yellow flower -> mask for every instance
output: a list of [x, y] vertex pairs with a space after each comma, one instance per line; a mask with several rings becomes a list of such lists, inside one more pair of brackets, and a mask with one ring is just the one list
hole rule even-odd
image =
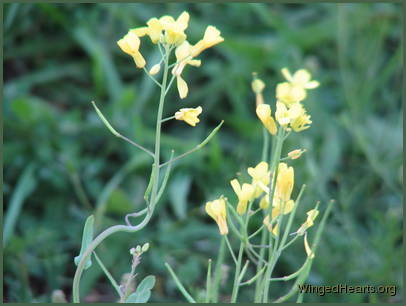
[[[294, 206], [294, 202], [295, 201], [291, 200], [284, 202], [279, 199], [274, 195], [273, 204], [272, 214], [275, 215], [273, 214], [279, 215], [279, 214], [283, 207], [283, 213], [286, 214], [290, 213]], [[259, 205], [261, 209], [266, 210], [269, 206], [269, 193], [266, 193], [261, 199]]]
[[[272, 208], [271, 219], [274, 220], [281, 214], [285, 215], [290, 213], [293, 209], [294, 205], [294, 201], [292, 200], [288, 200], [283, 206], [275, 207]], [[270, 222], [269, 221], [269, 215], [268, 215], [264, 218], [263, 222], [265, 226], [266, 225], [269, 231], [276, 235], [278, 234], [278, 226], [276, 223], [274, 228], [272, 228], [272, 226]], [[264, 198], [268, 197], [269, 198], [269, 195], [265, 195]], [[268, 201], [269, 204], [269, 199]]]
[[311, 80], [311, 75], [307, 70], [303, 69], [301, 69], [295, 72], [292, 76], [287, 68], [283, 68], [281, 71], [284, 76], [290, 83], [294, 85], [299, 86], [305, 89], [312, 89], [316, 88], [321, 84], [317, 81], [313, 80]]
[[304, 236], [304, 244], [306, 253], [308, 257], [313, 258], [315, 257], [315, 255], [313, 251], [311, 249], [308, 243], [307, 236], [307, 231]]
[[134, 33], [130, 31], [124, 36], [124, 37], [117, 42], [117, 43], [122, 50], [123, 51], [128, 54], [132, 56], [134, 60], [137, 67], [139, 68], [143, 68], [146, 64], [145, 60], [142, 55], [139, 51], [140, 44], [140, 40], [138, 36]]
[[277, 85], [276, 92], [277, 99], [289, 106], [290, 104], [299, 102], [305, 99], [307, 95], [306, 90], [315, 88], [319, 86], [319, 81], [311, 81], [311, 76], [309, 72], [305, 69], [301, 69], [291, 75], [287, 68], [283, 68], [282, 73], [288, 82], [283, 82]]
[[290, 119], [290, 114], [286, 105], [282, 103], [279, 101], [276, 102], [276, 107], [275, 118], [281, 126], [285, 127], [285, 128], [289, 125], [291, 118]]
[[[147, 23], [147, 27], [141, 27], [130, 30], [134, 33], [139, 37], [143, 36], [148, 35], [153, 43], [156, 44], [159, 42], [165, 43], [171, 45], [180, 45], [186, 38], [185, 30], [188, 26], [189, 19], [189, 15], [187, 12], [183, 12], [175, 21], [173, 17], [169, 16], [163, 16], [159, 19], [155, 18], [151, 18]], [[162, 31], [165, 31], [163, 36]]]
[[292, 191], [293, 190], [294, 180], [294, 171], [293, 167], [288, 167], [286, 163], [279, 163], [278, 170], [278, 174], [276, 182], [275, 195], [274, 197], [279, 201], [282, 202], [286, 202], [290, 200]]
[[293, 160], [293, 159], [297, 159], [305, 152], [307, 151], [305, 150], [299, 149], [295, 149], [297, 150], [294, 150], [288, 153], [288, 157]]
[[202, 107], [200, 106], [196, 108], [183, 108], [179, 110], [179, 111], [175, 113], [175, 119], [178, 120], [182, 120], [194, 127], [200, 120], [198, 119], [198, 115], [200, 115], [202, 111]]
[[184, 12], [177, 18], [176, 22], [171, 16], [164, 16], [160, 18], [160, 22], [162, 26], [165, 31], [164, 42], [170, 45], [179, 45], [186, 40], [186, 36], [184, 32], [188, 26], [189, 18], [190, 18], [188, 12]]
[[147, 27], [141, 27], [133, 29], [130, 31], [140, 37], [142, 37], [146, 35], [148, 35], [153, 43], [156, 44], [159, 42], [163, 28], [160, 22], [157, 18], [151, 18], [147, 23]]
[[201, 61], [199, 60], [192, 59], [191, 54], [191, 45], [185, 40], [182, 44], [177, 47], [175, 51], [175, 55], [177, 60], [176, 64], [172, 70], [172, 74], [177, 77], [177, 86], [180, 98], [182, 99], [186, 97], [188, 92], [188, 86], [186, 82], [181, 76], [183, 70], [187, 64], [197, 67], [201, 65]]
[[320, 212], [316, 209], [313, 209], [307, 212], [307, 219], [301, 226], [298, 230], [297, 233], [299, 235], [303, 235], [306, 231], [309, 228], [314, 225], [314, 220], [315, 220], [319, 213]]
[[216, 222], [219, 228], [221, 236], [222, 235], [227, 235], [228, 233], [228, 228], [226, 218], [227, 213], [226, 212], [226, 202], [224, 198], [220, 198], [213, 201], [207, 202], [205, 206], [205, 209], [208, 215], [213, 218]]
[[301, 103], [294, 103], [289, 106], [289, 108], [284, 104], [277, 100], [276, 107], [275, 117], [279, 124], [287, 130], [290, 123], [290, 127], [296, 132], [299, 132], [308, 128], [312, 122], [310, 119], [310, 115], [307, 114], [306, 111]]
[[216, 27], [212, 26], [208, 26], [205, 31], [203, 39], [202, 39], [193, 46], [191, 54], [193, 58], [194, 57], [198, 56], [200, 53], [206, 49], [211, 47], [224, 41], [224, 37], [221, 37], [221, 33]]
[[240, 184], [237, 179], [232, 179], [234, 180], [230, 181], [231, 185], [239, 200], [237, 207], [237, 210], [238, 214], [243, 215], [246, 211], [248, 202], [253, 199], [254, 193], [254, 188], [251, 184], [244, 183], [241, 188]]
[[271, 113], [271, 109], [269, 105], [267, 104], [259, 104], [256, 109], [256, 113], [258, 117], [269, 132], [273, 135], [275, 135], [277, 131], [277, 127], [275, 121], [272, 116]]
[[262, 104], [264, 104], [264, 100], [263, 95], [262, 93], [265, 87], [265, 83], [260, 79], [256, 78], [256, 75], [254, 75], [254, 79], [252, 82], [252, 89], [254, 92], [256, 96], [256, 105], [257, 107]]
[[255, 195], [254, 193], [255, 198], [259, 197], [264, 191], [269, 193], [268, 183], [269, 185], [270, 179], [270, 173], [268, 170], [269, 167], [267, 162], [261, 161], [255, 168], [249, 167], [247, 170], [248, 174], [252, 177], [252, 184], [255, 188]]
[[305, 99], [307, 94], [306, 95], [306, 91], [303, 87], [292, 85], [291, 83], [287, 82], [282, 82], [277, 85], [276, 90], [276, 96], [278, 100], [283, 102], [284, 104], [289, 105], [293, 103], [299, 102]]
[[292, 129], [296, 132], [299, 132], [306, 129], [310, 127], [310, 125], [312, 122], [310, 119], [310, 115], [307, 114], [302, 104], [298, 103], [293, 103], [295, 104], [292, 104], [289, 110], [290, 118], [290, 125]]
[[[292, 210], [294, 205], [294, 201], [290, 199], [293, 188], [294, 182], [294, 171], [293, 167], [289, 167], [284, 163], [280, 163], [278, 167], [278, 176], [276, 181], [276, 185], [272, 204], [273, 208], [272, 213], [279, 214], [283, 207], [284, 214], [288, 213]], [[259, 204], [260, 208], [266, 210], [269, 206], [269, 189], [265, 191], [265, 195], [261, 199]]]

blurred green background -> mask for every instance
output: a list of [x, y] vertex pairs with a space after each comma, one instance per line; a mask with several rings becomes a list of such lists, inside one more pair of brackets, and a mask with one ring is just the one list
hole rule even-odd
[[[262, 145], [262, 127], [255, 115], [255, 101], [250, 85], [252, 72], [256, 71], [266, 83], [265, 98], [273, 106], [276, 83], [282, 81], [280, 69], [286, 66], [292, 71], [305, 67], [322, 83], [304, 103], [313, 120], [311, 129], [289, 137], [284, 154], [298, 147], [308, 149], [304, 156], [290, 163], [295, 167], [295, 196], [302, 183], [308, 184], [297, 222], [297, 226], [318, 199], [322, 208], [331, 197], [337, 201], [328, 223], [307, 283], [314, 285], [397, 285], [397, 296], [353, 294], [305, 295], [304, 302], [357, 302], [400, 301], [403, 293], [402, 221], [403, 149], [401, 89], [402, 57], [400, 4], [212, 4], [13, 4], [4, 7], [4, 98], [3, 109], [4, 131], [4, 234], [4, 302], [50, 302], [53, 290], [62, 289], [70, 300], [72, 280], [75, 269], [73, 258], [79, 252], [83, 225], [87, 216], [95, 213], [98, 231], [112, 224], [122, 223], [125, 214], [143, 207], [142, 199], [150, 169], [150, 158], [109, 133], [92, 108], [90, 101], [95, 100], [118, 131], [152, 149], [158, 93], [154, 85], [117, 46], [116, 42], [131, 28], [141, 26], [150, 18], [168, 14], [176, 17], [185, 9], [191, 14], [188, 38], [193, 44], [201, 38], [207, 25], [212, 24], [220, 29], [226, 42], [202, 53], [202, 68], [188, 67], [184, 75], [190, 87], [188, 98], [180, 102], [175, 87], [167, 98], [165, 114], [169, 116], [182, 107], [203, 106], [200, 124], [193, 128], [180, 121], [164, 123], [163, 154], [167, 159], [171, 148], [180, 153], [196, 145], [224, 118], [225, 124], [216, 137], [202, 150], [176, 164], [167, 190], [151, 223], [143, 230], [134, 234], [118, 233], [98, 247], [98, 253], [117, 280], [130, 269], [129, 248], [150, 241], [150, 251], [144, 255], [138, 271], [139, 278], [151, 274], [158, 276], [151, 301], [184, 301], [164, 266], [165, 260], [170, 263], [192, 294], [199, 297], [204, 291], [208, 258], [215, 258], [220, 239], [216, 225], [204, 212], [204, 203], [223, 194], [234, 199], [229, 182], [236, 174], [259, 162]], [[81, 285], [84, 301], [115, 301], [115, 293], [95, 263], [85, 274]], [[274, 276], [285, 276], [299, 268], [305, 257], [302, 243], [297, 243], [278, 263]], [[142, 51], [150, 67], [158, 59], [158, 51], [149, 43], [143, 43]], [[273, 283], [272, 296], [276, 297], [286, 292], [293, 283]], [[228, 301], [232, 281], [226, 281], [221, 299]], [[243, 289], [241, 301], [249, 301], [252, 289]]]

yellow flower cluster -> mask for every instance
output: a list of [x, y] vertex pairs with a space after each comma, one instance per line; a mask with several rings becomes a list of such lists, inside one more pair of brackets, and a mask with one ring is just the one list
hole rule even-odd
[[[269, 206], [270, 190], [268, 186], [273, 175], [270, 173], [268, 163], [261, 162], [254, 167], [250, 167], [246, 170], [252, 179], [250, 183], [241, 183], [236, 179], [231, 180], [230, 183], [238, 199], [237, 212], [240, 215], [247, 213], [248, 204], [256, 199], [260, 198], [259, 207], [264, 210], [267, 210]], [[278, 235], [278, 227], [275, 223], [278, 216], [282, 214], [285, 215], [291, 213], [294, 207], [295, 203], [291, 198], [294, 185], [294, 171], [293, 167], [289, 166], [284, 162], [279, 163], [272, 203], [272, 207], [271, 216], [267, 215], [262, 222], [274, 235]], [[228, 233], [226, 217], [226, 199], [222, 197], [219, 199], [206, 203], [206, 212], [217, 222], [221, 234], [224, 235]], [[307, 212], [307, 219], [296, 232], [299, 235], [304, 235], [307, 229], [313, 225], [315, 219], [319, 213], [317, 209], [313, 209]], [[310, 257], [310, 248], [306, 244], [306, 251]]]
[[276, 96], [277, 100], [276, 105], [275, 119], [272, 117], [271, 108], [268, 104], [264, 104], [263, 99], [262, 92], [265, 86], [261, 80], [255, 78], [251, 85], [256, 96], [256, 112], [258, 117], [269, 132], [273, 135], [275, 135], [277, 131], [276, 119], [280, 126], [287, 130], [293, 129], [296, 133], [309, 128], [312, 122], [301, 102], [307, 97], [307, 90], [315, 88], [319, 86], [319, 82], [311, 79], [311, 75], [306, 69], [300, 69], [291, 75], [287, 68], [283, 68], [282, 73], [287, 81], [278, 84], [276, 88]]
[[[172, 70], [172, 74], [176, 77], [179, 94], [181, 99], [185, 98], [188, 93], [188, 88], [187, 84], [181, 76], [182, 72], [186, 65], [197, 66], [201, 66], [201, 60], [194, 59], [204, 50], [224, 41], [219, 30], [211, 25], [206, 28], [203, 38], [194, 45], [192, 45], [186, 40], [188, 36], [184, 33], [188, 26], [190, 17], [188, 12], [183, 12], [176, 20], [171, 16], [166, 15], [159, 18], [152, 18], [147, 22], [147, 26], [132, 29], [121, 39], [117, 42], [122, 51], [132, 56], [138, 68], [144, 68], [147, 63], [140, 52], [140, 37], [148, 35], [153, 44], [159, 44], [165, 47], [172, 48], [176, 47], [175, 53], [177, 61]], [[160, 65], [156, 64], [148, 71], [152, 76], [160, 71]]]

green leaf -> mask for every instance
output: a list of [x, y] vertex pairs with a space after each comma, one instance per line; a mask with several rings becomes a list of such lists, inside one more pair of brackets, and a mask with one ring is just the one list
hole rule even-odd
[[[93, 240], [94, 232], [94, 216], [90, 215], [86, 220], [83, 232], [82, 243], [81, 247], [80, 254], [74, 258], [74, 261], [76, 265], [78, 265], [80, 261], [83, 254]], [[86, 269], [88, 269], [91, 265], [92, 264], [91, 260], [91, 256], [88, 257], [90, 258], [86, 261], [85, 268]]]
[[146, 277], [145, 277], [138, 286], [135, 292], [133, 293], [127, 298], [126, 303], [147, 303], [151, 295], [151, 289], [154, 287], [156, 279], [155, 276], [150, 275]]
[[5, 215], [5, 219], [3, 231], [3, 246], [5, 246], [12, 235], [13, 235], [15, 227], [21, 212], [24, 203], [28, 196], [32, 193], [35, 188], [36, 184], [34, 173], [35, 165], [32, 163], [25, 167], [25, 169], [23, 173], [20, 177], [11, 197], [8, 209]]

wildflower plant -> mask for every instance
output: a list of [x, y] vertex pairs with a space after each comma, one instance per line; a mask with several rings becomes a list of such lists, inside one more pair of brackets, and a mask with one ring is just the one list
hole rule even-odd
[[[146, 74], [156, 85], [160, 91], [160, 96], [157, 110], [154, 151], [151, 151], [116, 131], [97, 106], [95, 102], [91, 102], [100, 118], [113, 135], [122, 139], [145, 152], [152, 158], [151, 173], [144, 197], [146, 207], [138, 212], [131, 213], [125, 216], [125, 224], [110, 226], [94, 238], [93, 231], [94, 216], [88, 217], [85, 224], [80, 254], [74, 259], [77, 266], [73, 282], [73, 302], [80, 302], [80, 281], [84, 270], [90, 267], [92, 263], [91, 259], [94, 257], [118, 294], [120, 302], [147, 302], [156, 279], [152, 276], [148, 276], [138, 284], [137, 289], [132, 288], [131, 283], [136, 274], [135, 270], [141, 260], [141, 254], [146, 252], [150, 248], [148, 244], [131, 249], [130, 253], [133, 257], [130, 274], [125, 282], [119, 286], [95, 252], [96, 247], [102, 243], [105, 239], [115, 233], [122, 232], [134, 233], [144, 228], [151, 219], [168, 182], [172, 164], [176, 161], [202, 148], [220, 129], [222, 122], [210, 133], [204, 141], [190, 150], [175, 157], [173, 149], [169, 161], [161, 162], [161, 139], [162, 123], [174, 119], [182, 121], [193, 127], [201, 121], [198, 117], [203, 111], [201, 106], [194, 108], [182, 108], [172, 116], [163, 119], [165, 99], [175, 80], [180, 99], [185, 99], [189, 92], [188, 85], [182, 74], [188, 65], [198, 67], [202, 64], [198, 57], [205, 49], [215, 46], [224, 40], [220, 32], [216, 27], [209, 25], [204, 32], [203, 38], [194, 44], [188, 43], [185, 31], [188, 27], [190, 15], [184, 11], [176, 20], [171, 16], [163, 16], [159, 18], [151, 18], [144, 26], [129, 30], [125, 36], [117, 42], [118, 46], [122, 51], [131, 56], [136, 68], [144, 70]], [[160, 61], [153, 63], [149, 63], [141, 52], [142, 45], [149, 40], [158, 48], [161, 55]], [[221, 231], [224, 235], [227, 228], [225, 220], [225, 205], [217, 202], [211, 205], [211, 212], [219, 224]], [[141, 221], [134, 225], [132, 220], [141, 217]]]
[[[297, 290], [307, 279], [326, 220], [331, 210], [333, 201], [328, 203], [313, 240], [309, 243], [307, 232], [316, 224], [319, 213], [319, 202], [306, 212], [307, 217], [299, 216], [302, 225], [295, 229], [293, 223], [305, 188], [304, 184], [297, 195], [294, 191], [295, 179], [294, 160], [300, 158], [306, 149], [295, 149], [282, 156], [285, 141], [291, 133], [300, 133], [309, 128], [312, 123], [303, 103], [307, 95], [307, 91], [319, 87], [319, 82], [311, 79], [311, 75], [307, 70], [301, 69], [292, 74], [285, 68], [281, 71], [286, 80], [276, 85], [276, 110], [273, 115], [271, 106], [265, 103], [263, 92], [266, 84], [254, 74], [252, 86], [256, 102], [256, 113], [263, 126], [263, 148], [260, 163], [246, 169], [251, 181], [243, 182], [237, 179], [231, 179], [230, 184], [236, 196], [230, 199], [221, 196], [217, 199], [207, 202], [205, 209], [207, 213], [217, 224], [222, 238], [216, 265], [212, 274], [211, 261], [209, 259], [205, 302], [218, 302], [220, 293], [221, 268], [225, 261], [227, 249], [234, 264], [234, 277], [230, 302], [236, 302], [241, 288], [253, 285], [253, 293], [252, 301], [258, 303], [283, 302], [298, 294], [297, 301], [302, 301], [304, 295]], [[298, 270], [284, 277], [273, 277], [273, 272], [284, 251], [302, 238], [305, 260]], [[284, 295], [271, 299], [269, 293], [272, 282], [295, 280], [290, 290]], [[186, 290], [175, 275], [175, 279], [181, 292], [190, 303], [196, 301]], [[260, 218], [260, 227], [253, 230], [250, 221]], [[229, 236], [234, 237], [239, 245], [237, 253], [233, 248]], [[269, 142], [272, 136], [272, 146]]]

